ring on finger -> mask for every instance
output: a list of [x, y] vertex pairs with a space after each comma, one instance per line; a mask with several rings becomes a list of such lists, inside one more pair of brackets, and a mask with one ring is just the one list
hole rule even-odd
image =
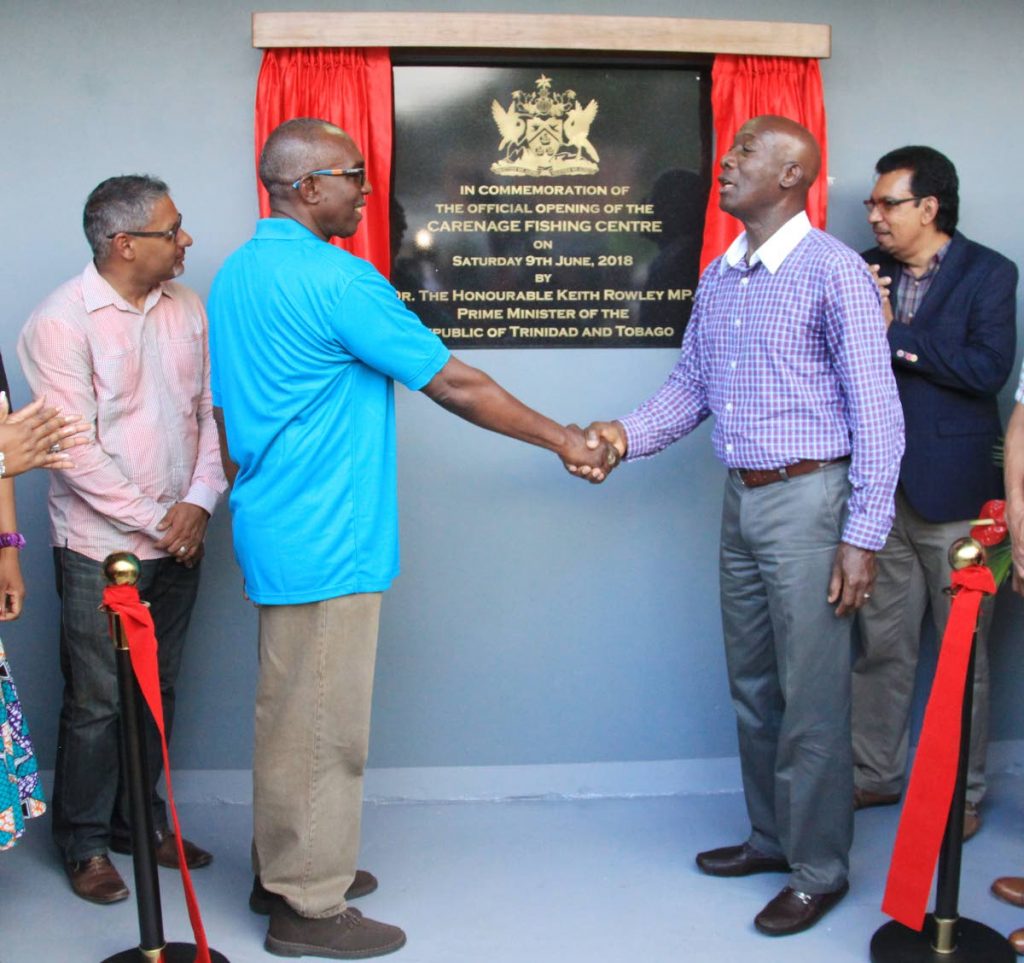
[[62, 450], [59, 442], [56, 442], [49, 446], [48, 452], [52, 454], [58, 453]]
[[188, 550], [188, 546], [184, 544], [182, 544], [179, 548], [178, 552], [180, 553], [178, 554], [185, 554]]

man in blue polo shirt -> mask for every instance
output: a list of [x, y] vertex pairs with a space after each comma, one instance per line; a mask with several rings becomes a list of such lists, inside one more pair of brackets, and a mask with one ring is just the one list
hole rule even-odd
[[369, 263], [325, 242], [355, 233], [371, 188], [358, 147], [345, 132], [323, 120], [290, 120], [271, 133], [261, 155], [259, 175], [271, 198], [271, 217], [260, 221], [254, 238], [229, 257], [215, 279], [209, 304], [213, 396], [231, 494], [235, 547], [250, 598], [260, 607], [260, 673], [256, 709], [254, 768], [254, 886], [250, 906], [271, 916], [265, 948], [280, 955], [317, 955], [339, 958], [376, 956], [404, 945], [402, 929], [363, 917], [345, 901], [373, 890], [377, 882], [356, 863], [381, 593], [398, 573], [396, 472], [393, 381], [423, 392], [450, 411], [481, 426], [548, 449], [599, 482], [618, 460], [612, 447], [591, 451], [577, 426], [563, 427], [522, 404], [482, 372], [462, 363], [405, 307], [392, 287]]

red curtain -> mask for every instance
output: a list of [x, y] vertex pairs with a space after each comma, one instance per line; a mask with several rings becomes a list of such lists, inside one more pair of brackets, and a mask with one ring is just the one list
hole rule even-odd
[[818, 61], [813, 59], [717, 55], [713, 66], [711, 94], [715, 143], [715, 162], [706, 216], [700, 270], [722, 253], [743, 229], [739, 221], [718, 209], [719, 187], [716, 179], [719, 160], [731, 145], [738, 129], [749, 119], [762, 114], [785, 116], [805, 126], [815, 137], [821, 147], [822, 163], [819, 175], [808, 196], [808, 215], [814, 227], [825, 228], [827, 208], [827, 136], [822, 84]]
[[[387, 48], [303, 48], [299, 49], [266, 49], [259, 75], [255, 106], [255, 145], [257, 166], [261, 148], [270, 132], [284, 121], [298, 117], [322, 118], [344, 129], [353, 138], [366, 159], [367, 176], [372, 188], [359, 230], [350, 239], [336, 239], [332, 242], [372, 262], [385, 277], [390, 273], [389, 214], [393, 130], [392, 125], [393, 94], [390, 56]], [[269, 214], [269, 198], [257, 179], [261, 217]]]

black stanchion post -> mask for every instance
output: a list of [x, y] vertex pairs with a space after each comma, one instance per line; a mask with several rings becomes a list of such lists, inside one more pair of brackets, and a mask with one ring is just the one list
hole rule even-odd
[[947, 955], [958, 945], [959, 916], [958, 904], [963, 838], [964, 809], [966, 800], [966, 784], [969, 765], [969, 751], [972, 716], [977, 634], [975, 630], [967, 669], [961, 719], [961, 741], [959, 749], [957, 778], [938, 863], [936, 887], [934, 950]]
[[[984, 924], [958, 916], [958, 903], [963, 837], [963, 821], [969, 760], [977, 635], [975, 628], [965, 682], [957, 776], [938, 862], [935, 911], [926, 917], [924, 928], [918, 932], [894, 920], [875, 931], [870, 946], [872, 963], [1014, 963], [1017, 955], [1004, 936]], [[984, 549], [975, 539], [964, 538], [954, 543], [949, 550], [950, 567], [957, 569], [984, 562]]]
[[[118, 614], [106, 609], [115, 650], [121, 714], [120, 726], [121, 751], [129, 793], [134, 878], [140, 935], [140, 945], [106, 958], [103, 963], [195, 963], [197, 946], [186, 943], [165, 943], [164, 939], [151, 800], [152, 779], [143, 745], [144, 707], [131, 662], [129, 647]], [[141, 564], [137, 557], [126, 551], [109, 555], [104, 564], [104, 571], [109, 583], [135, 585], [141, 572]], [[229, 963], [224, 956], [210, 949], [211, 963]]]

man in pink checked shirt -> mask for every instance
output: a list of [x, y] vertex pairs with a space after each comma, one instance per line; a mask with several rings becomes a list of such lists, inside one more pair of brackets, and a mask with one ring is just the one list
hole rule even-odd
[[[165, 184], [148, 176], [111, 177], [95, 188], [86, 201], [83, 226], [94, 256], [82, 274], [61, 285], [36, 308], [22, 332], [17, 351], [32, 390], [93, 425], [95, 443], [79, 448], [74, 467], [53, 473], [48, 500], [57, 589], [62, 605], [60, 660], [65, 682], [60, 719], [52, 807], [54, 836], [75, 894], [100, 905], [125, 899], [129, 892], [107, 852], [130, 852], [130, 832], [118, 750], [118, 701], [114, 655], [104, 614], [97, 610], [105, 583], [101, 561], [113, 551], [129, 550], [143, 561], [138, 591], [150, 605], [160, 646], [159, 667], [165, 721], [169, 735], [175, 702], [174, 686], [197, 589], [207, 522], [226, 486], [210, 398], [206, 316], [199, 297], [173, 280], [183, 272], [185, 253], [192, 242]], [[177, 854], [164, 803], [154, 788], [163, 767], [159, 737], [150, 720], [146, 734], [158, 864], [177, 868]], [[190, 869], [209, 864], [212, 855], [183, 839], [185, 855]]]

